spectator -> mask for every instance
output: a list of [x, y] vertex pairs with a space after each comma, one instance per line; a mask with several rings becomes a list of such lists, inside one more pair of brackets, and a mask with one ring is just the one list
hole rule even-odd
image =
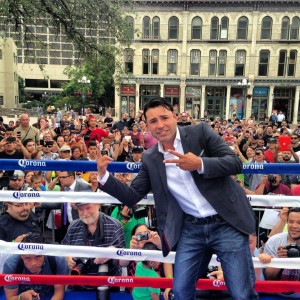
[[272, 137], [267, 140], [267, 147], [268, 147], [266, 151], [265, 152], [265, 157], [266, 161], [270, 163], [274, 163], [276, 159], [277, 162], [277, 152], [278, 146], [277, 139], [273, 137]]
[[[249, 177], [249, 189], [253, 191], [255, 191], [257, 187], [261, 182], [263, 177], [263, 174], [250, 174]], [[255, 150], [254, 163], [255, 163], [263, 164], [267, 162], [263, 159], [265, 158], [264, 154], [264, 150], [262, 148], [258, 148]]]
[[65, 144], [60, 148], [60, 160], [70, 160], [71, 158], [71, 150], [70, 146], [69, 146]]
[[192, 124], [196, 124], [196, 123], [193, 118], [193, 117], [188, 114], [189, 113], [184, 112], [180, 114], [179, 113], [178, 118], [177, 125], [180, 126], [187, 126]]
[[112, 133], [115, 129], [117, 129], [121, 132], [122, 131], [124, 127], [130, 128], [133, 123], [134, 123], [134, 119], [130, 117], [128, 113], [124, 113], [119, 121], [114, 124], [111, 129]]
[[132, 149], [134, 145], [133, 144], [130, 136], [121, 136], [116, 134], [115, 136], [115, 140], [117, 141], [114, 146], [113, 159], [117, 161], [123, 162], [126, 160], [127, 160], [131, 159], [131, 155]]
[[272, 174], [268, 175], [263, 175], [262, 181], [261, 182], [256, 189], [255, 193], [258, 195], [283, 195], [290, 196], [292, 195], [291, 190], [288, 186], [282, 183], [281, 182], [282, 178], [280, 174]]
[[[272, 257], [279, 258], [285, 258], [290, 257], [287, 247], [292, 244], [298, 244], [300, 237], [300, 207], [295, 207], [289, 209], [287, 213], [287, 232], [279, 233], [274, 235], [270, 237], [264, 247], [264, 252]], [[264, 275], [266, 280], [294, 281], [300, 281], [300, 269], [284, 269], [269, 267], [267, 266], [264, 270]], [[290, 292], [286, 293], [280, 293], [281, 296], [300, 299], [300, 293]]]
[[16, 170], [9, 178], [8, 185], [3, 186], [3, 190], [9, 190], [22, 191], [27, 190], [28, 186], [27, 182], [26, 184], [24, 179], [25, 175], [24, 172], [20, 170]]
[[144, 141], [143, 140], [143, 135], [141, 131], [139, 131], [139, 129], [138, 125], [134, 123], [131, 128], [132, 128], [132, 131], [128, 134], [131, 136], [132, 142], [135, 146], [139, 146], [143, 145]]
[[156, 138], [153, 137], [147, 128], [146, 122], [144, 120], [140, 120], [139, 124], [141, 129], [142, 134], [144, 139], [144, 147], [145, 149], [149, 149], [153, 146], [158, 142]]
[[[79, 218], [74, 221], [69, 227], [66, 235], [62, 242], [65, 245], [88, 246], [118, 248], [124, 248], [125, 244], [123, 228], [119, 221], [104, 214], [99, 211], [100, 207], [100, 204], [90, 203], [76, 203], [76, 207], [78, 208]], [[87, 267], [86, 274], [97, 274], [98, 272], [99, 265], [108, 265], [108, 272], [109, 276], [121, 275], [121, 270], [117, 262], [109, 258], [101, 257], [96, 258], [91, 258]], [[69, 269], [73, 269], [75, 267], [76, 263], [72, 256], [68, 256], [67, 259]]]
[[[13, 255], [9, 256], [4, 265], [3, 272], [6, 274], [30, 274], [53, 275], [68, 275], [68, 270], [66, 262], [64, 257], [38, 255], [30, 254], [24, 254], [20, 255]], [[64, 285], [58, 284], [52, 285], [32, 284], [23, 282], [25, 283], [4, 286], [5, 295], [7, 300], [24, 299], [22, 300], [31, 299], [47, 299], [64, 300]], [[42, 235], [30, 233], [24, 236], [22, 240], [23, 243], [33, 243], [44, 244], [45, 240]]]
[[[160, 262], [154, 261], [143, 261], [137, 263], [136, 271], [135, 272], [135, 276], [139, 277], [138, 276], [154, 278], [158, 278], [160, 277], [156, 271], [159, 267], [160, 266]], [[159, 300], [160, 298], [160, 290], [159, 288], [147, 287], [135, 287], [132, 292], [132, 296], [134, 300]], [[159, 250], [156, 245], [150, 242], [148, 242], [143, 245], [142, 249], [155, 251]]]
[[42, 146], [38, 146], [38, 148], [35, 143], [32, 139], [25, 139], [23, 142], [23, 144], [26, 149], [30, 154], [31, 155], [31, 159], [41, 159], [42, 151], [41, 153]]
[[265, 131], [263, 138], [265, 143], [265, 147], [266, 145], [267, 147], [268, 139], [273, 137], [273, 130], [272, 125], [268, 125], [265, 130]]
[[40, 142], [40, 131], [36, 128], [30, 125], [30, 119], [28, 114], [22, 114], [20, 117], [20, 126], [16, 127], [14, 130], [15, 135], [23, 142], [26, 139], [32, 139], [38, 146]]

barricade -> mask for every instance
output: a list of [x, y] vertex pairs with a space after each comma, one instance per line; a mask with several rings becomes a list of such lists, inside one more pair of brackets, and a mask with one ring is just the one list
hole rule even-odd
[[[105, 257], [122, 259], [137, 260], [154, 260], [172, 263], [174, 262], [175, 253], [171, 252], [167, 257], [163, 257], [160, 253], [145, 250], [133, 251], [130, 249], [113, 249], [97, 247], [66, 246], [56, 245], [44, 245], [30, 244], [30, 246], [23, 243], [9, 243], [0, 241], [0, 253], [31, 254], [66, 256], [67, 253], [72, 253], [76, 256], [87, 257], [97, 257], [105, 255]], [[26, 275], [30, 283], [49, 283], [51, 279], [52, 284], [58, 283], [65, 284], [82, 284], [84, 281], [91, 285], [136, 286], [172, 287], [172, 279], [153, 279], [137, 277], [97, 277], [86, 276], [74, 277], [70, 276]], [[61, 192], [26, 192], [0, 191], [0, 201], [29, 202], [76, 202], [76, 199], [81, 202], [96, 203], [106, 203], [117, 204], [121, 202], [104, 193], [85, 193], [83, 192], [70, 194]], [[88, 171], [97, 171], [96, 163], [92, 161], [35, 161], [23, 159], [21, 160], [1, 160], [1, 169], [6, 170], [41, 170]], [[300, 174], [300, 164], [243, 164], [243, 173], [260, 174]], [[251, 196], [247, 197], [252, 206], [265, 207], [265, 206], [280, 207], [280, 206], [293, 207], [299, 206], [300, 201], [300, 197], [284, 196]], [[287, 292], [292, 290], [296, 292], [300, 292], [300, 283], [296, 282], [272, 281], [258, 281], [256, 285], [256, 290], [260, 292]], [[141, 163], [111, 163], [108, 167], [108, 171], [113, 172], [125, 172], [134, 173], [139, 171]], [[300, 268], [300, 258], [276, 259], [275, 257], [268, 266], [279, 268], [287, 268], [296, 269]], [[221, 280], [200, 279], [197, 284], [197, 288], [213, 290], [221, 290], [226, 289], [225, 283]], [[8, 275], [2, 274], [0, 277], [0, 284], [11, 284], [20, 283], [27, 280], [21, 278], [20, 275]], [[153, 195], [149, 194], [139, 203], [146, 205], [154, 205]], [[254, 267], [263, 267], [257, 258], [253, 258]], [[218, 258], [214, 255], [210, 264], [215, 265], [219, 265]]]

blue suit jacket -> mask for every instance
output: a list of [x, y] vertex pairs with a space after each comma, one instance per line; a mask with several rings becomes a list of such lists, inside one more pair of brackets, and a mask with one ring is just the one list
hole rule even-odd
[[[234, 181], [230, 176], [240, 173], [242, 169], [242, 164], [239, 158], [235, 154], [211, 128], [205, 123], [200, 123], [202, 124], [183, 127], [179, 127], [179, 130], [184, 153], [191, 152], [198, 156], [201, 155], [205, 170], [205, 174], [200, 174], [196, 171], [191, 172], [193, 178], [199, 190], [206, 199], [223, 219], [231, 225], [243, 233], [248, 234], [255, 232], [255, 217], [251, 206], [239, 184]], [[176, 200], [168, 190], [165, 166], [163, 162], [163, 154], [158, 151], [157, 145], [143, 153], [141, 170], [130, 186], [121, 183], [111, 175], [106, 183], [101, 187], [103, 191], [108, 193], [120, 201], [129, 206], [133, 206], [152, 190], [154, 196], [158, 222], [158, 228], [162, 243], [162, 251], [165, 256], [177, 243], [180, 235], [183, 217], [183, 212]]]

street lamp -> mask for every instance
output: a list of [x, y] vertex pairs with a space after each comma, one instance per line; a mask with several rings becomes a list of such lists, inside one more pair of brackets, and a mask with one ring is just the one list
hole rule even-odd
[[243, 92], [242, 93], [243, 98], [246, 103], [245, 104], [245, 115], [247, 118], [247, 105], [248, 107], [247, 98], [248, 98], [247, 95], [248, 88], [252, 85], [251, 82], [249, 82], [247, 78], [243, 78], [242, 80], [238, 82], [238, 86], [240, 86], [241, 87]]
[[85, 86], [86, 86], [91, 83], [90, 82], [89, 78], [88, 80], [86, 76], [82, 76], [82, 78], [78, 80], [78, 83], [85, 85], [84, 86], [82, 94], [82, 108], [83, 110], [82, 115], [85, 115], [85, 103], [87, 92], [86, 94]]

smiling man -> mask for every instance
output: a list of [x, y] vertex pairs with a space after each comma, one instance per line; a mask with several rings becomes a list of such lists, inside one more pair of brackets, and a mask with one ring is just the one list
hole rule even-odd
[[206, 278], [207, 268], [213, 253], [217, 254], [222, 264], [226, 285], [233, 299], [240, 300], [258, 299], [258, 295], [254, 290], [254, 271], [248, 242], [249, 234], [255, 231], [255, 220], [253, 211], [242, 189], [230, 176], [241, 172], [242, 166], [238, 157], [206, 123], [182, 127], [177, 127], [177, 119], [172, 106], [165, 98], [153, 98], [147, 102], [144, 108], [144, 115], [146, 119], [148, 131], [160, 142], [143, 153], [141, 170], [133, 181], [130, 187], [120, 182], [108, 173], [107, 168], [112, 159], [99, 153], [97, 159], [99, 179], [102, 190], [108, 193], [131, 208], [152, 190], [154, 196], [158, 223], [158, 229], [162, 243], [162, 251], [165, 256], [177, 246], [176, 253], [174, 275], [174, 294], [176, 300], [195, 300], [195, 282], [200, 278]]

